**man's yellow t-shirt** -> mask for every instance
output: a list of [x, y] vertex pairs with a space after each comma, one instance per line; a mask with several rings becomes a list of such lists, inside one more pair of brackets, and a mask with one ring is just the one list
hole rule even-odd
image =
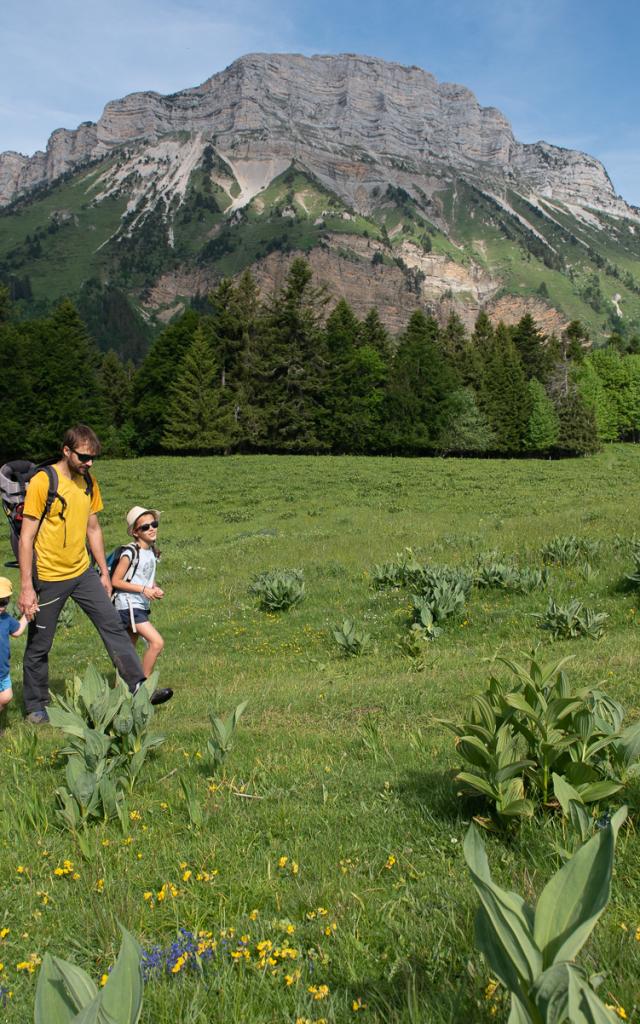
[[[66, 500], [66, 508], [57, 497], [40, 526], [35, 543], [37, 578], [47, 581], [56, 581], [72, 579], [80, 575], [88, 568], [90, 561], [86, 546], [89, 515], [104, 509], [98, 482], [94, 479], [91, 499], [86, 492], [86, 481], [81, 475], [75, 475], [70, 479], [58, 473], [58, 493]], [[24, 514], [39, 521], [45, 508], [49, 487], [48, 475], [42, 470], [32, 478], [27, 488], [24, 509]]]

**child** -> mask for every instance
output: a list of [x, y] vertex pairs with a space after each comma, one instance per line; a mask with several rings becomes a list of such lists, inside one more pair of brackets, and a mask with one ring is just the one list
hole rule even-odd
[[114, 603], [135, 647], [139, 635], [147, 642], [147, 648], [142, 658], [142, 664], [145, 676], [149, 677], [164, 646], [164, 641], [158, 630], [149, 622], [151, 602], [162, 598], [165, 592], [155, 584], [156, 567], [159, 554], [156, 544], [160, 512], [154, 509], [146, 509], [141, 506], [134, 506], [127, 514], [127, 531], [135, 541], [124, 549], [112, 575], [112, 585], [116, 594]]
[[12, 592], [12, 583], [8, 578], [0, 577], [0, 735], [3, 731], [3, 721], [6, 716], [6, 709], [13, 697], [10, 673], [10, 637], [18, 637], [23, 633], [27, 625], [26, 615], [22, 615], [19, 621], [7, 613], [7, 608]]

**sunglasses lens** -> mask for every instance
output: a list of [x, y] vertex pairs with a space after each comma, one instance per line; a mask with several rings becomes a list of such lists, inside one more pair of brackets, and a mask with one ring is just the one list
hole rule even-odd
[[149, 523], [139, 526], [139, 530], [145, 532], [152, 528], [157, 530], [159, 523], [155, 520]]

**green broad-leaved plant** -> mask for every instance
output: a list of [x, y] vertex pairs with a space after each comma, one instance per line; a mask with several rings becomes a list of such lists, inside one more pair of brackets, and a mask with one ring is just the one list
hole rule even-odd
[[[465, 763], [457, 778], [463, 790], [483, 796], [492, 803], [499, 817], [512, 819], [531, 815], [537, 808], [562, 809], [582, 834], [582, 812], [576, 808], [570, 809], [570, 800], [585, 805], [607, 801], [640, 773], [640, 720], [623, 729], [624, 710], [618, 702], [596, 687], [572, 690], [564, 667], [569, 658], [547, 663], [540, 661], [534, 652], [522, 663], [504, 657], [498, 658], [512, 673], [507, 679], [491, 676], [486, 691], [472, 698], [468, 715], [463, 721], [437, 720], [455, 735], [456, 748]], [[564, 781], [577, 796], [560, 799], [559, 789]]]
[[265, 571], [255, 576], [249, 587], [249, 593], [257, 597], [262, 609], [268, 611], [285, 611], [299, 604], [305, 598], [305, 585], [302, 571], [295, 569], [290, 570], [279, 570]]
[[139, 1024], [143, 1004], [143, 978], [141, 964], [141, 950], [135, 938], [121, 926], [122, 939], [120, 951], [116, 962], [103, 988], [99, 989], [86, 972], [74, 964], [46, 953], [38, 976], [34, 1012], [34, 1024]]
[[212, 734], [207, 743], [207, 748], [210, 760], [214, 768], [219, 767], [227, 757], [233, 747], [234, 735], [239, 721], [247, 706], [248, 701], [243, 701], [224, 719], [217, 716], [213, 711], [208, 712], [212, 728]]
[[621, 807], [603, 828], [578, 850], [547, 883], [534, 907], [526, 903], [518, 894], [502, 889], [492, 879], [484, 845], [476, 826], [471, 825], [464, 841], [464, 854], [480, 903], [475, 922], [476, 943], [496, 977], [511, 994], [510, 1024], [611, 1024], [618, 1019], [600, 1000], [585, 973], [575, 960], [590, 935], [609, 900], [616, 837], [627, 813], [626, 807]]
[[331, 632], [334, 640], [345, 657], [355, 657], [364, 653], [371, 646], [371, 638], [370, 634], [360, 627], [352, 620], [347, 618], [339, 625], [333, 628]]

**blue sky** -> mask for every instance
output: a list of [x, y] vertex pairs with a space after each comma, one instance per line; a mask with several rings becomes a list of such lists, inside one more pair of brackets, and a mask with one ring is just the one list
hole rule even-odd
[[640, 8], [634, 1], [605, 5], [595, 0], [416, 0], [277, 0], [111, 0], [109, 6], [101, 0], [34, 0], [4, 5], [1, 34], [3, 59], [0, 65], [0, 149], [31, 153], [45, 145], [51, 130], [97, 119], [107, 101], [144, 88], [166, 93], [197, 84], [247, 52], [360, 53], [420, 66], [442, 81], [458, 82], [471, 88], [483, 105], [499, 107], [510, 120], [517, 138], [525, 142], [540, 140], [588, 152], [603, 161], [618, 192], [640, 207], [640, 80], [638, 56]]

